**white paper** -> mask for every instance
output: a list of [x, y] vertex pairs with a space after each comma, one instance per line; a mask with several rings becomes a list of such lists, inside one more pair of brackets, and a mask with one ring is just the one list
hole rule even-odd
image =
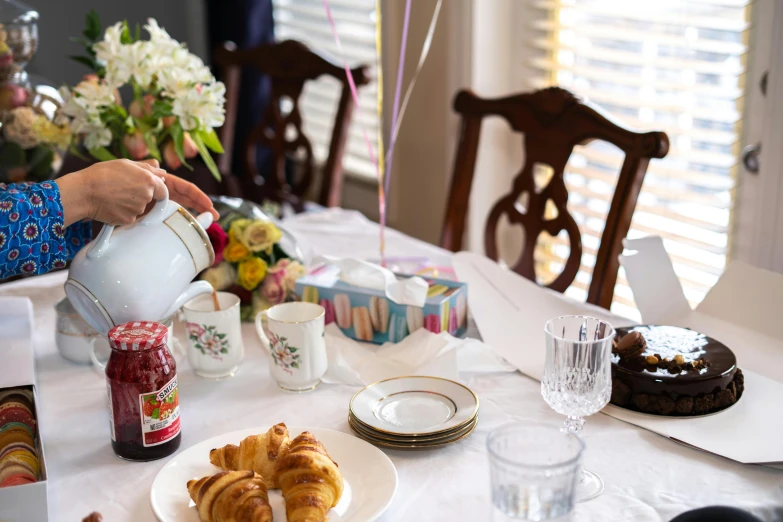
[[329, 383], [340, 383], [355, 386], [363, 386], [393, 377], [412, 375], [428, 375], [459, 381], [459, 372], [492, 372], [517, 370], [498, 358], [483, 342], [473, 339], [458, 339], [444, 332], [435, 334], [425, 329], [420, 329], [407, 336], [399, 343], [386, 343], [382, 346], [358, 342], [345, 336], [334, 323], [326, 326], [326, 343], [329, 366], [323, 381]]
[[398, 304], [424, 307], [428, 289], [428, 283], [422, 278], [417, 276], [398, 279], [392, 271], [378, 265], [362, 260], [350, 258], [339, 258], [325, 255], [313, 258], [313, 264], [323, 263], [337, 267], [339, 271], [339, 279], [345, 283], [358, 287], [384, 291], [388, 299]]
[[483, 340], [523, 373], [536, 379], [541, 380], [545, 355], [545, 341], [544, 326], [549, 319], [564, 315], [588, 315], [605, 320], [616, 326], [633, 324], [631, 320], [619, 317], [600, 307], [576, 302], [561, 295], [547, 290], [501, 266], [486, 257], [466, 252], [460, 252], [454, 256], [453, 265], [459, 280], [468, 284], [468, 299], [469, 307]]
[[[666, 276], [666, 265], [671, 266], [667, 255], [665, 264], [659, 257], [655, 263], [644, 263], [638, 256], [655, 241], [639, 247], [635, 256], [623, 261], [630, 282], [641, 280], [651, 299], [645, 309], [657, 315], [659, 323], [687, 326], [725, 341], [737, 354], [738, 364], [745, 374], [745, 391], [742, 398], [733, 406], [717, 414], [693, 418], [660, 417], [633, 412], [609, 405], [601, 412], [683, 443], [745, 463], [780, 462], [783, 458], [783, 447], [780, 443], [780, 434], [783, 430], [783, 386], [772, 374], [780, 374], [783, 361], [768, 358], [776, 368], [764, 368], [764, 358], [783, 352], [780, 340], [708, 315], [680, 309], [676, 314], [667, 314], [664, 306], [655, 303], [666, 303], [666, 298], [652, 292], [657, 281], [661, 288], [673, 288]], [[632, 324], [630, 320], [613, 314], [603, 309], [575, 301], [545, 289], [486, 258], [472, 253], [460, 253], [455, 256], [454, 266], [460, 281], [467, 282], [469, 306], [483, 339], [523, 373], [540, 380], [544, 366], [545, 343], [543, 328], [546, 321], [557, 316], [569, 314], [587, 314], [606, 320], [616, 327]], [[735, 283], [726, 296], [732, 296], [747, 290]], [[679, 299], [675, 293], [670, 302], [676, 307]], [[663, 276], [655, 271], [656, 266], [664, 266]], [[765, 285], [748, 285], [760, 291]], [[747, 297], [741, 297], [738, 302], [747, 303]], [[768, 288], [776, 289], [775, 283], [768, 283]], [[757, 295], [755, 299], [764, 299], [764, 295]], [[713, 332], [713, 328], [720, 329], [720, 334]], [[675, 289], [682, 291], [678, 281]]]

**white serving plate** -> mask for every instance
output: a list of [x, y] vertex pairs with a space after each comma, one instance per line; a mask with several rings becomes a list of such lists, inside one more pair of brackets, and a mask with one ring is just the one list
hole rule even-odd
[[[372, 445], [352, 435], [323, 428], [292, 426], [288, 428], [292, 438], [304, 431], [309, 431], [323, 444], [329, 455], [338, 465], [344, 479], [344, 491], [338, 504], [325, 515], [328, 522], [370, 522], [375, 520], [391, 505], [398, 483], [396, 470], [390, 459], [381, 451]], [[189, 480], [216, 473], [221, 470], [209, 462], [209, 450], [229, 444], [238, 445], [241, 440], [250, 435], [266, 433], [270, 427], [259, 427], [224, 434], [199, 443], [176, 455], [163, 467], [154, 480], [150, 494], [151, 506], [157, 518], [162, 522], [199, 522], [197, 510], [189, 495], [186, 485]], [[269, 490], [269, 499], [275, 520], [286, 520], [284, 501], [279, 490]]]
[[413, 376], [388, 379], [368, 386], [355, 394], [350, 403], [350, 410], [357, 421], [381, 433], [395, 435], [432, 435], [465, 425], [476, 416], [479, 405], [478, 397], [468, 388], [456, 382], [436, 377]]

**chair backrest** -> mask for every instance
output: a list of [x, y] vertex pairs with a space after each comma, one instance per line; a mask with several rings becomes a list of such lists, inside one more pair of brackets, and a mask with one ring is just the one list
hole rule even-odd
[[[223, 70], [222, 78], [226, 85], [226, 120], [221, 132], [221, 140], [227, 152], [219, 159], [220, 172], [230, 172], [231, 151], [234, 144], [234, 130], [238, 106], [241, 67], [253, 67], [270, 79], [271, 91], [268, 104], [245, 144], [244, 167], [249, 176], [243, 179], [246, 197], [291, 203], [300, 208], [302, 199], [314, 178], [314, 164], [312, 144], [302, 131], [302, 119], [299, 103], [305, 83], [325, 75], [337, 79], [342, 85], [342, 91], [335, 117], [327, 161], [322, 170], [322, 183], [317, 201], [324, 206], [340, 206], [342, 186], [342, 159], [354, 106], [344, 68], [313, 52], [300, 42], [289, 40], [278, 43], [265, 44], [249, 49], [237, 49], [233, 43], [227, 42], [213, 53], [215, 64]], [[263, 181], [256, 164], [255, 148], [260, 145], [267, 147], [272, 151], [274, 172]], [[303, 151], [303, 159], [297, 164], [300, 170], [291, 184], [286, 178], [286, 157]], [[351, 70], [354, 81], [358, 87], [369, 83], [368, 68], [361, 66]], [[286, 106], [290, 107], [290, 111], [284, 112]]]
[[[461, 115], [461, 126], [451, 186], [441, 238], [441, 246], [454, 251], [460, 250], [474, 172], [482, 119], [487, 116], [502, 116], [513, 129], [524, 134], [525, 161], [521, 171], [514, 180], [511, 192], [497, 202], [490, 212], [485, 230], [485, 250], [489, 257], [498, 260], [497, 229], [499, 219], [505, 214], [510, 223], [524, 227], [524, 244], [521, 256], [512, 267], [514, 271], [532, 280], [536, 280], [534, 252], [538, 236], [544, 231], [554, 237], [565, 229], [569, 238], [570, 252], [563, 271], [547, 286], [562, 293], [573, 282], [581, 265], [582, 245], [579, 228], [567, 208], [568, 193], [564, 180], [564, 169], [574, 147], [595, 140], [602, 140], [613, 144], [625, 153], [601, 240], [586, 301], [608, 308], [611, 304], [619, 266], [618, 257], [622, 251], [622, 241], [627, 234], [650, 158], [664, 158], [669, 148], [668, 136], [662, 132], [638, 133], [623, 129], [580, 101], [564, 89], [552, 87], [543, 90], [496, 99], [483, 99], [468, 91], [459, 91], [454, 100], [454, 110]], [[549, 165], [553, 172], [550, 183], [542, 189], [536, 187], [533, 172], [537, 164]], [[551, 200], [557, 212], [555, 216], [546, 214], [547, 200]], [[527, 200], [524, 208], [516, 203]]]

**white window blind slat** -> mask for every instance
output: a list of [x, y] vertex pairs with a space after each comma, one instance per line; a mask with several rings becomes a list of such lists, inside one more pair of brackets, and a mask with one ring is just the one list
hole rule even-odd
[[[330, 0], [330, 8], [341, 40], [343, 55], [339, 54], [332, 32], [327, 22], [322, 0], [273, 0], [275, 23], [275, 32], [277, 40], [293, 39], [304, 43], [314, 51], [331, 58], [341, 64], [344, 59], [352, 67], [363, 65], [370, 66], [370, 76], [374, 77], [377, 58], [375, 43], [376, 18], [375, 2], [366, 0]], [[342, 91], [342, 84], [331, 78], [323, 78], [307, 83], [300, 101], [304, 132], [311, 142], [316, 161], [323, 163], [327, 157], [334, 124], [334, 118]], [[362, 127], [367, 130], [374, 146], [379, 122], [377, 114], [377, 86], [374, 82], [359, 88], [359, 105], [354, 111], [343, 158], [343, 168], [346, 174], [373, 179], [376, 175], [362, 135]]]
[[[519, 78], [520, 90], [560, 85], [597, 107], [624, 127], [642, 130], [664, 130], [671, 140], [668, 157], [650, 163], [628, 237], [660, 235], [663, 239], [688, 299], [698, 303], [724, 270], [728, 249], [740, 130], [749, 23], [749, 0], [658, 0], [653, 10], [649, 3], [617, 0], [527, 0], [528, 12], [536, 14], [519, 21], [526, 30], [519, 36], [520, 60], [514, 67], [538, 73]], [[584, 299], [623, 157], [619, 150], [605, 144], [593, 143], [575, 150], [564, 173], [569, 194], [569, 207], [583, 234], [584, 253], [578, 279], [566, 293]], [[537, 261], [542, 282], [560, 272], [569, 252], [567, 236], [562, 234], [545, 242]], [[634, 315], [632, 295], [621, 271], [612, 310]]]

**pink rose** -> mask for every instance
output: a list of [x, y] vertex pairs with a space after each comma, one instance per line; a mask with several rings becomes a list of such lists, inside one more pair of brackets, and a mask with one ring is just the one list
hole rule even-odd
[[173, 141], [169, 140], [164, 146], [162, 152], [164, 161], [168, 167], [172, 170], [176, 170], [181, 166], [181, 162], [175, 150]]
[[129, 114], [135, 118], [142, 118], [151, 116], [153, 111], [153, 106], [155, 99], [153, 95], [147, 94], [142, 98], [142, 102], [135, 100], [131, 103], [128, 110]]
[[185, 131], [184, 135], [183, 146], [183, 151], [185, 158], [193, 158], [198, 155], [198, 150], [194, 141], [189, 133]]
[[267, 274], [259, 290], [261, 297], [271, 306], [284, 302], [286, 295], [284, 287], [281, 283], [281, 279], [274, 274], [267, 273]]
[[226, 233], [218, 223], [213, 222], [206, 230], [209, 239], [215, 253], [215, 263], [212, 265], [215, 266], [221, 262], [223, 258], [223, 252], [228, 242], [228, 237]]
[[149, 155], [149, 150], [144, 139], [144, 137], [141, 131], [137, 130], [132, 134], [128, 134], [123, 138], [123, 142], [133, 160], [140, 160], [145, 158]]

